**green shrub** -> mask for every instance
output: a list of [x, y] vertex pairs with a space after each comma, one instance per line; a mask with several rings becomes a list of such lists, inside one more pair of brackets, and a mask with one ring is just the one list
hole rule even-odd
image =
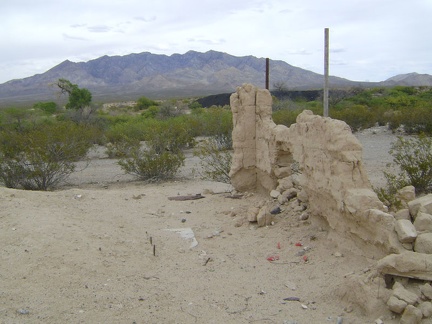
[[225, 147], [221, 147], [219, 140], [215, 137], [211, 137], [203, 141], [194, 151], [194, 155], [199, 157], [201, 160], [200, 164], [203, 170], [200, 174], [202, 179], [216, 181], [226, 183], [230, 183], [231, 181], [229, 174], [231, 168], [232, 160], [232, 154], [231, 150]]
[[398, 139], [391, 147], [389, 152], [393, 157], [393, 161], [400, 169], [400, 174], [398, 178], [402, 181], [406, 178], [405, 182], [415, 187], [417, 194], [421, 193], [430, 192], [432, 188], [432, 138], [422, 135], [411, 138], [398, 137]]
[[140, 148], [136, 150], [128, 157], [120, 160], [118, 163], [125, 172], [136, 176], [143, 181], [154, 182], [173, 178], [177, 171], [184, 163], [185, 156], [180, 152], [173, 153], [167, 151], [160, 153], [156, 153], [156, 151], [152, 149], [148, 150]]
[[410, 138], [398, 137], [397, 141], [393, 143], [389, 152], [393, 157], [393, 165], [399, 167], [399, 173], [395, 174], [385, 171], [384, 175], [386, 179], [386, 188], [375, 188], [379, 198], [390, 207], [400, 207], [400, 203], [396, 196], [397, 191], [402, 188], [409, 185], [415, 186], [416, 194], [429, 193], [432, 189], [432, 138], [422, 135]]
[[273, 120], [276, 124], [280, 125], [284, 125], [288, 127], [292, 124], [294, 124], [296, 121], [297, 116], [301, 113], [301, 110], [289, 110], [283, 109], [277, 111], [273, 113]]
[[376, 120], [374, 114], [366, 106], [362, 105], [354, 105], [346, 109], [331, 112], [331, 117], [337, 119], [341, 120], [345, 122], [350, 126], [353, 131], [356, 131], [374, 126]]
[[1, 140], [0, 147], [0, 180], [6, 187], [33, 190], [48, 190], [54, 188], [68, 177], [75, 169], [75, 162], [84, 157], [92, 145], [91, 136], [87, 128], [71, 123], [55, 123], [53, 124], [47, 124], [29, 131], [21, 132], [3, 131], [0, 135]]
[[34, 103], [33, 108], [38, 109], [44, 112], [45, 114], [50, 115], [54, 114], [57, 111], [58, 107], [56, 103], [54, 102], [39, 102], [35, 104]]
[[158, 106], [158, 102], [155, 101], [143, 96], [138, 99], [134, 108], [136, 110], [143, 110], [147, 109], [152, 106]]

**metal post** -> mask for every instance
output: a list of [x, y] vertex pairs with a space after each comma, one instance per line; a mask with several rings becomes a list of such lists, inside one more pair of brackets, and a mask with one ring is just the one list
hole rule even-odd
[[269, 58], [266, 58], [266, 81], [265, 85], [267, 90], [269, 90]]
[[323, 115], [324, 117], [328, 117], [329, 113], [329, 104], [328, 100], [329, 94], [329, 28], [325, 28], [324, 33], [325, 31], [325, 38], [324, 69], [324, 87], [323, 102], [324, 110]]

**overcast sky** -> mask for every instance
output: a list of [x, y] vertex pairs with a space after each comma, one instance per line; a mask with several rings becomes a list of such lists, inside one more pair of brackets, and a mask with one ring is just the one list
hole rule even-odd
[[44, 72], [67, 59], [76, 62], [87, 61], [105, 55], [111, 56], [145, 52], [170, 55], [174, 53], [183, 54], [190, 50], [202, 52], [214, 50], [237, 56], [250, 55], [284, 61], [292, 65], [322, 74], [324, 51], [324, 28], [330, 28], [330, 74], [358, 81], [381, 81], [398, 74], [414, 72], [432, 74], [432, 17], [432, 0], [168, 0], [0, 0], [0, 83]]

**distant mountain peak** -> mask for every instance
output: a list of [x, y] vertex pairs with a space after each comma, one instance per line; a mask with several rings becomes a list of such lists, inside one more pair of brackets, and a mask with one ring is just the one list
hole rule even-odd
[[[56, 101], [57, 97], [49, 85], [54, 83], [60, 78], [68, 79], [73, 83], [89, 89], [92, 93], [95, 100], [105, 101], [112, 100], [133, 100], [143, 96], [154, 98], [201, 96], [213, 94], [234, 92], [236, 88], [244, 83], [251, 83], [259, 87], [265, 87], [265, 59], [249, 55], [240, 57], [231, 55], [227, 53], [210, 50], [204, 53], [191, 50], [183, 54], [173, 54], [169, 56], [162, 54], [153, 54], [149, 52], [135, 53], [122, 56], [104, 56], [84, 62], [74, 62], [66, 60], [44, 73], [22, 79], [10, 81], [0, 85], [0, 104], [28, 101], [35, 102], [43, 100]], [[270, 86], [276, 83], [283, 84], [288, 90], [322, 89], [323, 85], [323, 75], [293, 66], [283, 61], [277, 60], [270, 60]], [[381, 83], [356, 82], [332, 76], [330, 78], [330, 87], [337, 88], [359, 86], [382, 86], [399, 84], [408, 85], [432, 85], [432, 76], [414, 73], [394, 77]]]

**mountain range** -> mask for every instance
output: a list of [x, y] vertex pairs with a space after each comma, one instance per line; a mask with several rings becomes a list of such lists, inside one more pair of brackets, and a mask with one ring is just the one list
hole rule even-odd
[[[68, 80], [82, 88], [86, 88], [91, 91], [95, 100], [108, 101], [135, 100], [143, 95], [155, 99], [159, 98], [201, 96], [213, 94], [234, 92], [236, 87], [244, 83], [250, 83], [265, 88], [265, 75], [266, 59], [249, 56], [238, 57], [225, 53], [214, 51], [202, 52], [190, 51], [184, 54], [162, 55], [146, 52], [121, 56], [105, 56], [86, 62], [72, 62], [67, 60], [52, 68], [44, 73], [21, 79], [13, 80], [0, 84], [0, 105], [45, 101], [58, 101], [58, 88], [53, 85], [58, 79], [63, 78]], [[275, 84], [283, 85], [286, 89], [295, 90], [320, 89], [323, 84], [323, 75], [293, 66], [283, 61], [277, 60], [270, 60], [270, 88]], [[343, 88], [357, 86], [363, 87], [404, 85], [413, 86], [432, 86], [432, 75], [411, 73], [393, 77], [385, 81], [373, 83], [365, 82], [358, 82], [330, 75], [329, 82], [331, 88]]]

